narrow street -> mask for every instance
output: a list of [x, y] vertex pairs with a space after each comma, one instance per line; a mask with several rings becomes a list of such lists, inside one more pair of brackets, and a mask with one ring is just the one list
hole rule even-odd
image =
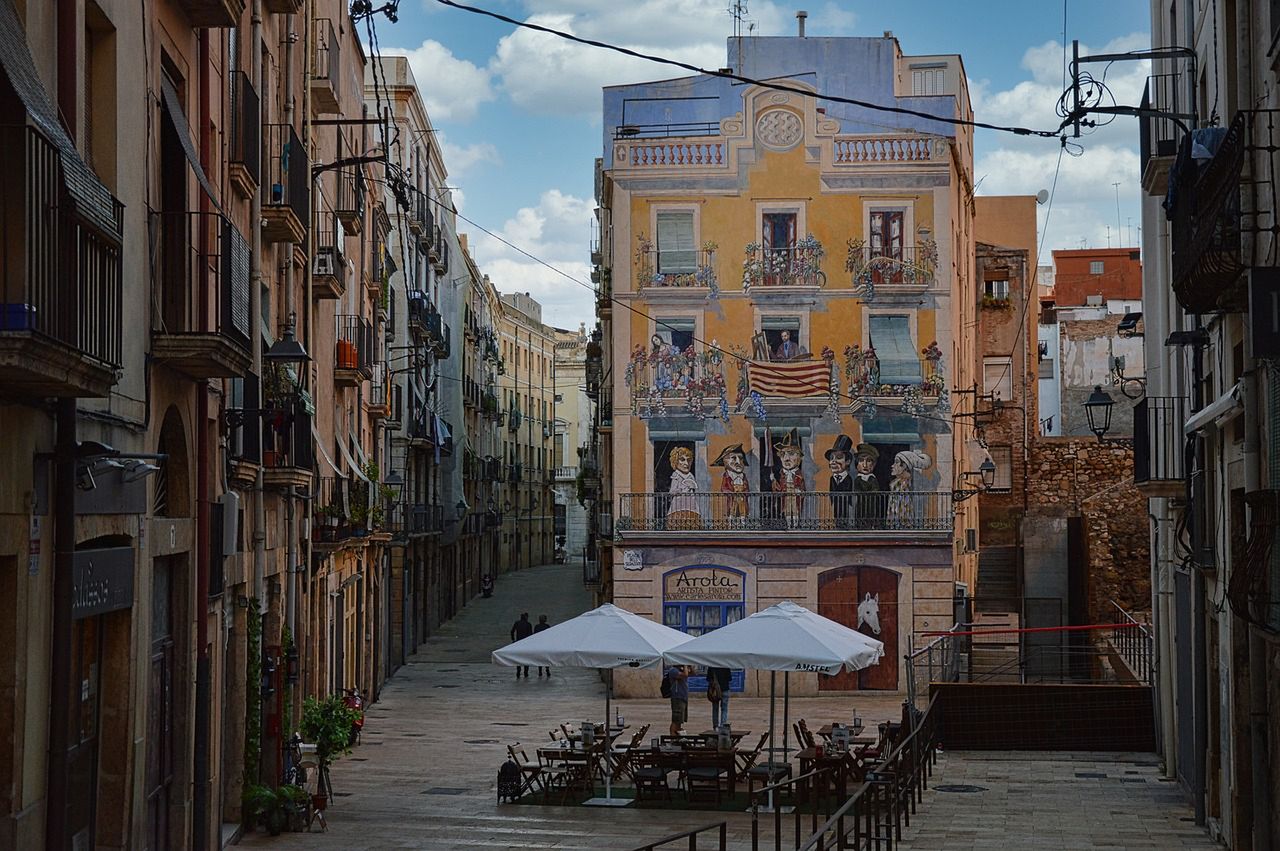
[[[286, 834], [274, 839], [259, 831], [242, 839], [243, 847], [366, 849], [628, 849], [671, 832], [728, 818], [732, 848], [750, 848], [750, 817], [745, 814], [496, 804], [495, 780], [508, 743], [522, 742], [530, 753], [561, 722], [603, 713], [603, 688], [593, 671], [556, 669], [551, 677], [517, 681], [513, 671], [490, 663], [489, 651], [509, 641], [509, 627], [522, 610], [559, 622], [590, 606], [576, 566], [551, 565], [501, 576], [493, 599], [473, 599], [460, 616], [444, 626], [384, 688], [381, 700], [368, 710], [362, 743], [331, 771], [336, 798], [328, 809], [328, 833]], [[923, 807], [904, 837], [904, 849], [1034, 848], [1213, 848], [1172, 785], [1161, 781], [1151, 755], [1007, 754], [943, 754]], [[665, 700], [619, 700], [629, 724], [665, 728]], [[767, 721], [768, 699], [736, 699], [732, 705], [735, 724], [762, 731]], [[850, 702], [841, 698], [794, 699], [793, 717], [823, 718]], [[857, 697], [858, 710], [876, 721], [899, 713], [900, 696]]]

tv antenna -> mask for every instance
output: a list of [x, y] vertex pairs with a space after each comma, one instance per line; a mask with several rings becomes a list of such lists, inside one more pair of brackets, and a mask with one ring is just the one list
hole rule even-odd
[[729, 6], [728, 11], [734, 21], [733, 30], [733, 37], [740, 39], [742, 36], [742, 26], [748, 13], [748, 9], [746, 3], [741, 0], [733, 0]]

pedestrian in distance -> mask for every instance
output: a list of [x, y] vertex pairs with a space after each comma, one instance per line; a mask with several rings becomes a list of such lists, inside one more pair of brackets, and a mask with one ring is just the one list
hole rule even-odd
[[685, 668], [679, 665], [673, 665], [666, 670], [664, 678], [667, 682], [671, 708], [671, 714], [670, 735], [675, 736], [680, 735], [682, 725], [688, 720], [688, 674]]
[[[547, 615], [540, 615], [538, 624], [533, 627], [533, 632], [538, 633], [550, 628]], [[540, 679], [543, 675], [545, 669], [547, 678], [551, 677], [550, 667], [539, 666], [538, 669]]]
[[731, 672], [729, 668], [715, 667], [707, 668], [707, 698], [711, 702], [712, 730], [729, 724], [728, 714], [729, 691], [731, 679]]
[[[521, 614], [519, 618], [512, 626], [510, 635], [513, 642], [526, 638], [533, 634], [534, 630], [533, 624], [529, 620], [529, 614], [526, 612]], [[516, 666], [516, 673], [517, 679], [521, 677], [523, 670], [523, 676], [527, 679], [529, 675], [528, 672], [528, 666]]]

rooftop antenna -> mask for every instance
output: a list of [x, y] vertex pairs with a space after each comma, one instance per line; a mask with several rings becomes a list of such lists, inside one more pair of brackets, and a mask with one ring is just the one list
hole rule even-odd
[[733, 0], [727, 10], [732, 17], [734, 22], [733, 36], [739, 40], [742, 36], [742, 25], [748, 12], [747, 4], [741, 0]]

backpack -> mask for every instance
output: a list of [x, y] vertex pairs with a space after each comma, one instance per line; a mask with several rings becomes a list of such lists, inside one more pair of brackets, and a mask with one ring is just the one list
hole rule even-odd
[[506, 799], [513, 802], [519, 798], [521, 794], [522, 779], [520, 769], [516, 762], [509, 759], [499, 769], [497, 779], [497, 787], [499, 803]]
[[708, 674], [708, 683], [706, 693], [706, 697], [710, 702], [715, 703], [720, 702], [723, 696], [722, 688], [718, 680], [714, 675]]
[[670, 698], [672, 694], [672, 680], [669, 672], [664, 672], [660, 688], [660, 693], [663, 698]]

